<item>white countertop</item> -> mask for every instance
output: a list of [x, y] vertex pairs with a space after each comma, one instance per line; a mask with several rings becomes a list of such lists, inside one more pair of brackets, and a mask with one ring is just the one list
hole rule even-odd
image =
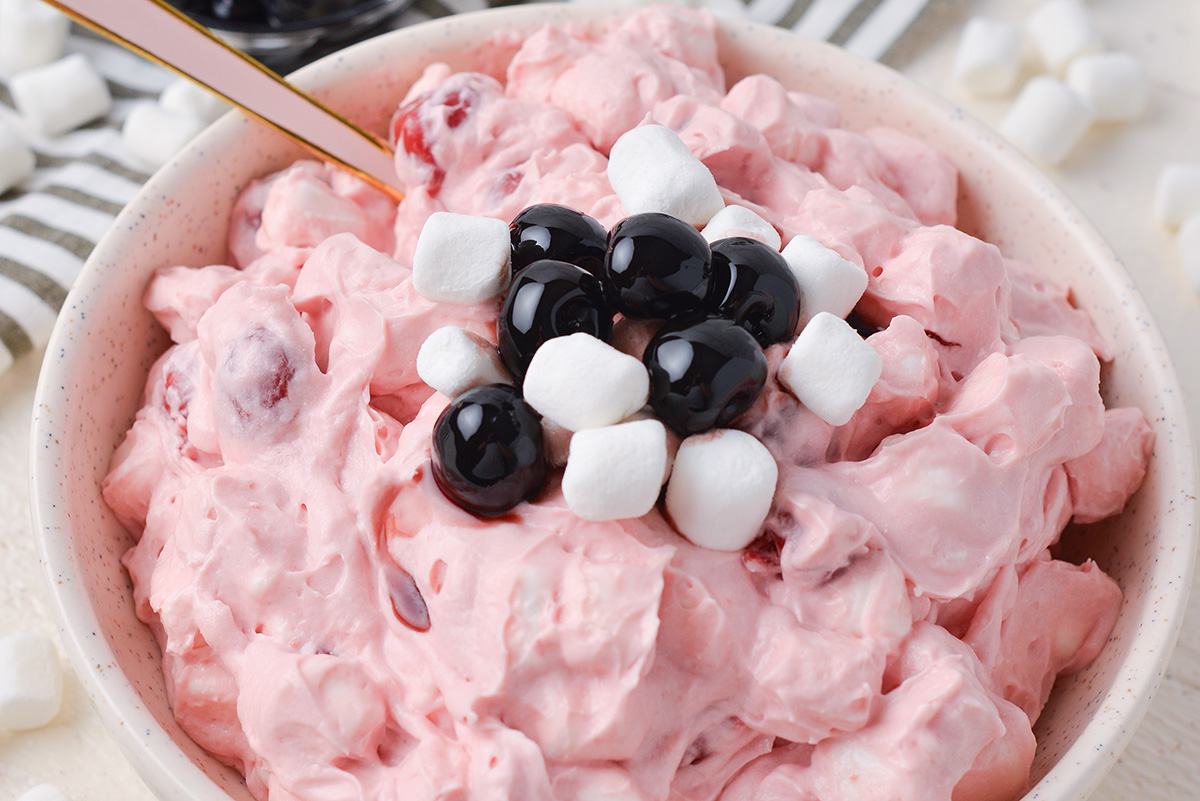
[[[1152, 107], [1145, 119], [1131, 125], [1094, 128], [1073, 155], [1051, 173], [1111, 243], [1146, 298], [1165, 337], [1180, 376], [1193, 432], [1200, 432], [1200, 297], [1190, 292], [1183, 278], [1171, 234], [1154, 223], [1149, 210], [1158, 170], [1169, 161], [1200, 162], [1200, 4], [1191, 0], [1090, 0], [1091, 13], [1112, 48], [1131, 52], [1143, 61], [1154, 84]], [[1200, 592], [1192, 593], [1189, 617], [1166, 677], [1142, 726], [1092, 801], [1175, 801], [1195, 797], [1200, 775]], [[75, 678], [68, 677], [63, 712], [46, 728], [21, 734], [0, 729], [0, 799], [15, 798], [33, 784], [51, 781], [77, 801], [154, 801], [103, 728]], [[29, 523], [27, 469], [30, 415], [40, 353], [25, 357], [0, 378], [0, 634], [31, 629], [55, 634]], [[888, 61], [927, 87], [960, 103], [968, 111], [994, 125], [1008, 106], [1008, 101], [977, 102], [960, 95], [947, 82], [957, 36], [965, 20], [977, 13], [1020, 23], [1038, 0], [932, 0], [929, 10]]]

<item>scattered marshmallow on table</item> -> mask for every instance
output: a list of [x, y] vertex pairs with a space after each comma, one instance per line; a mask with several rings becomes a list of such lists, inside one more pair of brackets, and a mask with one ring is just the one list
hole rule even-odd
[[1200, 212], [1200, 164], [1179, 162], [1164, 165], [1158, 176], [1153, 201], [1153, 215], [1160, 224], [1169, 227], [1179, 226], [1186, 219]]
[[1180, 227], [1176, 236], [1176, 244], [1186, 281], [1193, 292], [1200, 294], [1200, 212], [1184, 221]]
[[503, 365], [496, 347], [481, 337], [457, 326], [445, 326], [430, 334], [421, 346], [416, 359], [417, 372], [422, 381], [444, 395], [453, 398], [472, 388], [494, 383], [511, 383], [511, 377]]
[[1015, 89], [1021, 68], [1022, 41], [1019, 28], [1012, 23], [978, 16], [970, 19], [964, 27], [958, 43], [953, 69], [953, 76], [960, 85], [973, 95], [980, 97], [993, 97], [1006, 95]]
[[112, 99], [106, 83], [83, 54], [72, 54], [51, 64], [20, 73], [10, 80], [9, 88], [18, 111], [45, 136], [60, 135], [107, 114], [112, 107]]
[[0, 62], [10, 75], [46, 65], [62, 57], [70, 26], [69, 18], [40, 0], [0, 0]]
[[702, 236], [710, 243], [729, 237], [746, 237], [760, 241], [778, 252], [782, 244], [780, 234], [772, 224], [753, 211], [743, 206], [731, 205], [723, 208], [715, 214], [701, 232]]
[[1089, 102], [1096, 120], [1103, 122], [1128, 122], [1139, 118], [1145, 113], [1149, 99], [1149, 85], [1142, 63], [1135, 57], [1125, 52], [1108, 52], [1078, 57], [1072, 61], [1067, 71], [1066, 84]]
[[877, 351], [868, 343], [844, 320], [832, 314], [821, 312], [814, 316], [803, 329], [779, 367], [778, 379], [806, 407], [832, 426], [844, 425], [864, 403], [881, 374], [882, 360]]
[[1000, 124], [999, 129], [1010, 141], [1031, 156], [1051, 165], [1058, 164], [1070, 153], [1082, 138], [1093, 122], [1093, 113], [1087, 100], [1058, 79], [1043, 74], [1032, 78], [1025, 84]]
[[680, 445], [665, 495], [665, 509], [676, 529], [695, 545], [721, 551], [737, 551], [752, 542], [758, 534], [770, 509], [778, 476], [778, 466], [768, 449], [753, 435], [734, 429], [718, 429], [688, 437]]
[[150, 169], [158, 169], [167, 163], [192, 139], [207, 126], [204, 120], [192, 114], [183, 114], [165, 109], [153, 102], [146, 101], [135, 104], [124, 121], [121, 132], [124, 145], [132, 155]]
[[1049, 0], [1036, 8], [1027, 20], [1026, 27], [1035, 48], [1049, 71], [1061, 74], [1074, 57], [1097, 52], [1103, 49], [1103, 42], [1094, 25], [1089, 11], [1080, 0]]
[[419, 235], [413, 258], [413, 284], [418, 293], [430, 300], [458, 304], [475, 304], [495, 297], [508, 287], [511, 271], [511, 240], [508, 224], [501, 219], [446, 212], [435, 212], [428, 218]]
[[668, 462], [666, 427], [658, 420], [646, 419], [579, 431], [571, 438], [569, 453], [562, 481], [562, 492], [569, 508], [581, 519], [597, 521], [636, 518], [647, 514], [657, 502]]
[[863, 268], [846, 259], [811, 236], [797, 235], [791, 239], [781, 253], [795, 276], [800, 287], [802, 300], [801, 327], [819, 312], [827, 312], [844, 319], [853, 309], [867, 288], [868, 276]]
[[40, 634], [21, 632], [0, 638], [0, 728], [23, 730], [38, 728], [47, 724], [56, 717], [61, 707], [63, 691], [63, 674], [57, 650], [50, 638]]
[[62, 790], [58, 787], [52, 784], [44, 783], [32, 787], [19, 797], [16, 801], [71, 801], [70, 797]]
[[708, 223], [725, 205], [714, 177], [706, 166], [689, 150], [676, 133], [662, 125], [646, 124], [628, 131], [619, 138], [611, 149], [607, 169], [607, 177], [627, 215], [651, 212], [670, 214], [694, 226], [702, 226]]
[[19, 134], [0, 119], [0, 195], [27, 178], [34, 172], [36, 158]]
[[211, 91], [201, 87], [188, 79], [179, 78], [166, 86], [159, 95], [158, 105], [167, 110], [182, 114], [189, 114], [199, 117], [207, 123], [211, 123], [230, 109], [230, 105]]
[[618, 423], [643, 407], [649, 398], [649, 377], [643, 362], [584, 332], [550, 339], [538, 348], [527, 370], [523, 385], [523, 397], [536, 411], [556, 424], [575, 432]]

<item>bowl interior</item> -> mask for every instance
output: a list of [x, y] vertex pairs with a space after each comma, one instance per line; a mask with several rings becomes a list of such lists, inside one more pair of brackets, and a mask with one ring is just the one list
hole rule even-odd
[[[1050, 182], [987, 129], [885, 68], [775, 28], [742, 22], [720, 21], [720, 52], [730, 82], [757, 71], [772, 74], [788, 86], [835, 100], [852, 129], [885, 124], [928, 142], [947, 154], [960, 168], [960, 226], [1000, 247], [1006, 255], [1029, 261], [1069, 285], [1113, 346], [1117, 357], [1105, 371], [1106, 402], [1140, 407], [1157, 428], [1157, 446], [1145, 483], [1122, 516], [1069, 534], [1063, 546], [1070, 554], [1091, 556], [1120, 583], [1126, 598], [1112, 640], [1092, 667], [1059, 684], [1036, 729], [1040, 740], [1028, 799], [1081, 799], [1097, 785], [1141, 718], [1176, 638], [1192, 568], [1196, 513], [1194, 464], [1181, 396], [1164, 345], [1129, 277], [1096, 233]], [[151, 271], [167, 264], [206, 265], [225, 258], [225, 222], [237, 192], [251, 181], [304, 155], [298, 148], [264, 127], [230, 113], [148, 183], [97, 247], [67, 300], [48, 348], [36, 399], [32, 451], [34, 516], [59, 626], [74, 666], [108, 727], [153, 790], [163, 798], [215, 801], [250, 798], [240, 775], [203, 752], [176, 725], [167, 704], [158, 650], [151, 633], [135, 616], [129, 580], [119, 559], [133, 542], [101, 501], [99, 487], [113, 452], [139, 408], [146, 373], [169, 341], [140, 302]], [[390, 33], [329, 57], [297, 73], [297, 81], [348, 117], [382, 133], [393, 110], [426, 63], [442, 59], [457, 68], [471, 68], [475, 46], [499, 28], [532, 29], [543, 23], [612, 13], [587, 5], [536, 6], [459, 15]]]

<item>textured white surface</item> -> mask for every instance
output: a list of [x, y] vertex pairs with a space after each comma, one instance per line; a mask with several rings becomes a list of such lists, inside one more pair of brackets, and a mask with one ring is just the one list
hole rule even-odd
[[[1196, 161], [1195, 134], [1200, 126], [1200, 5], [1189, 0], [1093, 0], [1089, 5], [1096, 25], [1110, 46], [1131, 52], [1145, 64], [1153, 89], [1148, 117], [1127, 127], [1095, 127], [1052, 175], [1105, 235], [1128, 267], [1150, 305], [1172, 351], [1188, 403], [1192, 431], [1200, 431], [1200, 358], [1194, 345], [1200, 329], [1200, 299], [1188, 289], [1175, 251], [1173, 234], [1155, 223], [1149, 211], [1155, 180], [1166, 161]], [[1188, 620], [1163, 683], [1146, 718], [1116, 766], [1090, 801], [1178, 801], [1195, 797], [1200, 764], [1200, 593], [1192, 592]], [[40, 782], [53, 782], [76, 801], [151, 801], [152, 797], [108, 737], [75, 679], [67, 676], [63, 711], [48, 728], [19, 734], [0, 730], [0, 798], [14, 798]], [[0, 631], [34, 630], [55, 634], [28, 521], [27, 462], [30, 413], [40, 354], [23, 358], [0, 378]], [[925, 18], [888, 61], [937, 92], [951, 95], [971, 113], [995, 125], [1009, 101], [980, 101], [956, 95], [948, 81], [958, 32], [969, 17], [979, 13], [1020, 23], [1037, 4], [1036, 0], [934, 0]]]

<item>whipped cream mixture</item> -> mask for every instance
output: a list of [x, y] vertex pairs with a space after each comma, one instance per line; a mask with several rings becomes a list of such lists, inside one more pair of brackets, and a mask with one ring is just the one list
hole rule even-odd
[[[1063, 287], [955, 228], [956, 170], [942, 155], [894, 130], [846, 131], [834, 105], [759, 75], [725, 86], [708, 15], [648, 9], [596, 30], [546, 27], [517, 46], [510, 34], [494, 42], [496, 70], [459, 74], [431, 65], [393, 118], [397, 171], [409, 190], [400, 208], [358, 181], [315, 162], [301, 162], [246, 189], [232, 216], [227, 265], [162, 268], [144, 299], [175, 341], [150, 372], [144, 406], [114, 459], [103, 496], [140, 542], [125, 555], [140, 615], [158, 635], [171, 705], [182, 727], [204, 748], [243, 771], [253, 794], [270, 801], [629, 799], [1002, 801], [1024, 791], [1036, 743], [1031, 730], [1057, 676], [1084, 668], [1104, 645], [1119, 611], [1120, 589], [1095, 565], [1056, 561], [1049, 550], [1068, 521], [1090, 522], [1118, 512], [1142, 479], [1154, 437], [1140, 411], [1104, 408], [1097, 386], [1108, 348]], [[499, 299], [475, 306], [434, 304], [413, 291], [409, 264], [424, 219], [441, 209], [510, 219], [531, 203], [563, 203], [611, 225], [625, 215], [605, 176], [606, 153], [620, 133], [647, 121], [669, 126], [713, 172], [727, 201], [753, 208], [789, 239], [807, 233], [868, 271], [869, 285], [854, 314], [883, 360], [882, 378], [849, 423], [833, 428], [806, 409], [773, 378], [787, 345], [771, 346], [768, 387], [736, 424], [766, 444], [779, 465], [778, 491], [760, 537], [742, 553], [711, 552], [685, 541], [656, 509], [640, 519], [587, 523], [571, 514], [554, 478], [538, 498], [497, 519], [475, 518], [442, 496], [430, 476], [431, 426], [449, 400], [419, 382], [414, 357], [432, 331], [454, 324], [494, 342]]]

